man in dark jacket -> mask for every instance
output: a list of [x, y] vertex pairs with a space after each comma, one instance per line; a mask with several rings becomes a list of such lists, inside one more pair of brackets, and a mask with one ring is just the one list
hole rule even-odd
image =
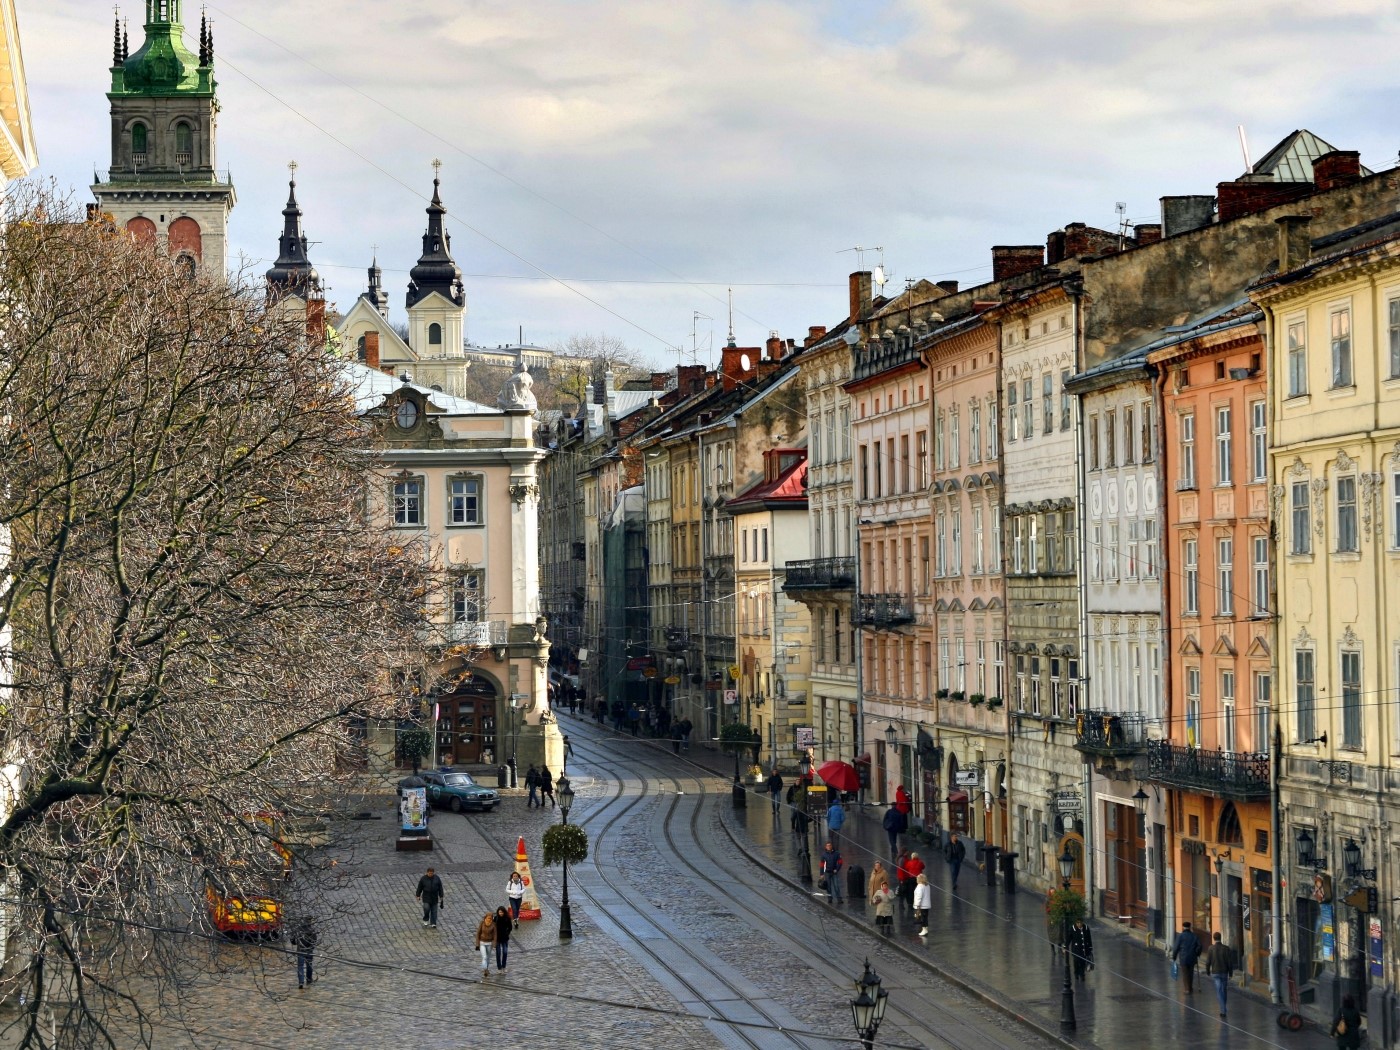
[[843, 861], [840, 853], [832, 842], [828, 841], [820, 859], [820, 870], [828, 896], [835, 903], [842, 903], [842, 890], [840, 876]]
[[1194, 992], [1194, 972], [1196, 964], [1202, 952], [1201, 942], [1192, 929], [1190, 922], [1183, 922], [1181, 930], [1173, 941], [1170, 958], [1178, 964], [1187, 993]]
[[438, 912], [444, 905], [444, 890], [442, 880], [436, 875], [434, 867], [429, 867], [418, 883], [415, 897], [423, 902], [423, 926], [436, 928]]
[[535, 765], [531, 764], [524, 778], [525, 785], [528, 789], [527, 809], [538, 805], [543, 806], [537, 796], [537, 792], [540, 785], [540, 775]]
[[1069, 948], [1073, 961], [1074, 977], [1078, 980], [1084, 980], [1086, 969], [1093, 965], [1093, 949], [1091, 929], [1081, 917], [1069, 929]]
[[1206, 953], [1205, 971], [1213, 980], [1219, 1004], [1221, 1019], [1227, 1019], [1227, 997], [1230, 978], [1236, 965], [1236, 960], [1234, 950], [1223, 943], [1221, 934], [1217, 931], [1213, 936], [1213, 943]]
[[965, 857], [966, 849], [956, 832], [950, 835], [949, 841], [944, 848], [944, 854], [950, 870], [952, 888], [956, 889], [960, 869]]
[[313, 954], [319, 939], [315, 925], [310, 918], [301, 918], [293, 928], [290, 941], [296, 955], [296, 966], [299, 990], [303, 988], [314, 981], [313, 968]]
[[882, 819], [882, 825], [888, 837], [891, 856], [898, 856], [898, 836], [907, 830], [907, 818], [903, 812], [895, 806], [891, 806]]
[[766, 782], [767, 789], [771, 799], [773, 811], [775, 815], [780, 811], [780, 796], [783, 789], [783, 780], [775, 766]]

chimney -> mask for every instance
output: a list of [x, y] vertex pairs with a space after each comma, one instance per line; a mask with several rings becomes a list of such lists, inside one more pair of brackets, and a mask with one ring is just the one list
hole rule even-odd
[[1056, 265], [1065, 259], [1065, 248], [1066, 238], [1063, 230], [1052, 231], [1047, 237], [1046, 246], [1046, 265]]
[[679, 365], [676, 370], [677, 374], [677, 387], [682, 397], [688, 397], [692, 396], [705, 388], [705, 365]]
[[772, 332], [767, 340], [765, 348], [769, 359], [775, 362], [781, 360], [784, 355], [785, 349], [783, 340], [778, 336], [776, 332]]
[[1286, 273], [1307, 264], [1311, 255], [1311, 241], [1309, 227], [1311, 216], [1305, 215], [1290, 215], [1281, 217], [1275, 220], [1278, 228], [1278, 273]]
[[364, 363], [369, 367], [377, 370], [380, 366], [380, 337], [378, 332], [370, 331], [364, 334]]
[[870, 271], [858, 271], [850, 274], [849, 281], [850, 308], [849, 319], [854, 322], [862, 318], [871, 306], [872, 300], [872, 275]]
[[957, 293], [959, 289], [959, 282], [956, 280], [944, 280], [937, 282], [936, 286], [949, 295]]
[[1134, 227], [1135, 238], [1139, 248], [1162, 240], [1162, 224], [1142, 223]]
[[1313, 184], [1305, 182], [1280, 182], [1265, 175], [1247, 175], [1238, 180], [1218, 184], [1217, 189], [1219, 222], [1224, 222], [1264, 211], [1276, 206], [1288, 203], [1314, 192]]
[[807, 338], [804, 341], [804, 347], [810, 347], [825, 337], [828, 329], [824, 326], [809, 326]]
[[720, 370], [723, 386], [726, 391], [732, 390], [741, 382], [753, 376], [755, 363], [762, 358], [758, 348], [745, 348], [727, 345], [721, 349], [721, 363]]
[[779, 367], [779, 361], [775, 359], [757, 361], [756, 374], [757, 378], [760, 382], [775, 372]]
[[670, 372], [652, 372], [650, 375], [650, 389], [654, 391], [663, 392], [669, 389], [670, 379]]
[[1355, 151], [1336, 150], [1323, 155], [1313, 162], [1314, 183], [1317, 191], [1329, 190], [1338, 187], [1348, 185], [1360, 180], [1361, 176], [1360, 154]]
[[324, 346], [326, 341], [326, 334], [327, 330], [325, 312], [325, 299], [318, 297], [314, 297], [307, 301], [306, 314], [306, 324], [308, 339], [312, 346]]
[[1182, 195], [1160, 197], [1162, 221], [1162, 237], [1167, 238], [1208, 225], [1212, 220], [1215, 198], [1208, 195]]
[[1038, 269], [1044, 264], [1044, 249], [1039, 244], [1018, 246], [992, 246], [993, 264], [993, 280], [1000, 281]]

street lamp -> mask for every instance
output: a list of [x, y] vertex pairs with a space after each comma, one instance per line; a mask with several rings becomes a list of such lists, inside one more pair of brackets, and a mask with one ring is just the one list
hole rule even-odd
[[[1071, 975], [1069, 911], [1067, 907], [1062, 909], [1062, 933], [1064, 973], [1061, 1000], [1061, 1026], [1070, 1029], [1077, 1028]], [[1066, 844], [1063, 852], [1058, 858], [1063, 890], [1068, 894], [1075, 865], [1075, 858]]]
[[1307, 828], [1300, 830], [1296, 838], [1298, 866], [1302, 868], [1310, 868], [1316, 871], [1324, 871], [1327, 867], [1327, 861], [1325, 857], [1317, 857], [1315, 853], [1315, 841]]
[[884, 735], [887, 746], [890, 750], [894, 750], [897, 746], [898, 742], [898, 729], [892, 722], [885, 728]]
[[1132, 797], [1132, 801], [1136, 811], [1139, 816], [1145, 815], [1149, 797], [1140, 785]]
[[871, 1050], [887, 1006], [888, 993], [881, 989], [881, 978], [871, 968], [867, 958], [862, 976], [854, 981], [858, 996], [850, 1002], [854, 1026], [865, 1050]]
[[809, 819], [806, 810], [807, 795], [806, 790], [812, 776], [813, 764], [809, 755], [805, 751], [799, 762], [799, 770], [801, 790], [795, 795], [801, 807], [795, 817], [802, 836], [799, 854], [799, 879], [804, 884], [811, 884], [812, 880], [808, 830]]
[[[559, 935], [561, 939], [572, 937], [571, 916], [568, 892], [568, 862], [565, 858], [563, 865], [563, 894], [560, 912], [560, 926]], [[556, 782], [556, 794], [563, 824], [567, 825], [568, 817], [574, 798], [574, 792], [567, 777], [562, 774]]]

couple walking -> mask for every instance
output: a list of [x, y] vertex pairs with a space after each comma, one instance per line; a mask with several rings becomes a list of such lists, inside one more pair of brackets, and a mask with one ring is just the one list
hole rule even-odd
[[527, 808], [538, 806], [543, 809], [544, 799], [548, 798], [551, 808], [555, 807], [554, 784], [553, 778], [547, 766], [538, 768], [532, 764], [525, 775], [525, 784], [528, 789]]
[[509, 905], [497, 907], [494, 912], [487, 912], [479, 924], [474, 944], [481, 954], [483, 980], [489, 976], [493, 954], [497, 971], [504, 972], [507, 968], [510, 936], [519, 926], [519, 916], [525, 888], [522, 878], [518, 872], [511, 872], [506, 888]]

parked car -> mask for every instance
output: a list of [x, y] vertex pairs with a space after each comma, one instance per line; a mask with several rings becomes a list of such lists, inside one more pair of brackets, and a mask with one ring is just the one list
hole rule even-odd
[[467, 809], [489, 811], [500, 801], [497, 791], [479, 785], [470, 774], [462, 772], [424, 772], [418, 774], [426, 782], [428, 799], [431, 806], [436, 809], [448, 808], [457, 813]]

